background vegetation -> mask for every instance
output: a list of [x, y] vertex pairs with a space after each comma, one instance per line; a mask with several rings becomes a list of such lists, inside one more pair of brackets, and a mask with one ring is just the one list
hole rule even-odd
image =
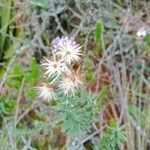
[[[146, 150], [150, 149], [150, 58], [150, 0], [55, 0], [1, 0], [0, 3], [0, 150], [61, 150], [65, 149], [72, 150], [78, 150], [82, 149], [89, 150]], [[51, 56], [51, 42], [53, 38], [63, 35], [76, 38], [76, 41], [83, 46], [84, 58], [82, 72], [85, 77], [85, 85], [87, 90], [91, 94], [84, 98], [86, 105], [81, 108], [72, 110], [74, 117], [78, 113], [77, 117], [80, 122], [82, 128], [78, 128], [78, 124], [74, 126], [64, 117], [66, 106], [57, 108], [62, 111], [62, 116], [57, 120], [57, 124], [53, 121], [55, 114], [50, 105], [56, 105], [40, 101], [36, 94], [35, 87], [41, 83], [42, 77], [42, 71], [38, 64], [44, 56]], [[137, 32], [143, 27], [146, 32], [146, 36], [137, 36]], [[72, 128], [70, 141], [67, 140], [68, 134], [67, 132], [62, 132], [62, 128], [65, 131]], [[96, 109], [91, 102], [93, 94], [97, 100]], [[86, 120], [82, 114], [83, 108], [87, 111]], [[76, 139], [73, 135], [84, 132]], [[63, 128], [60, 124], [64, 121]], [[70, 149], [70, 143], [74, 145]], [[81, 112], [79, 115], [77, 109]], [[71, 106], [67, 105], [67, 109]]]

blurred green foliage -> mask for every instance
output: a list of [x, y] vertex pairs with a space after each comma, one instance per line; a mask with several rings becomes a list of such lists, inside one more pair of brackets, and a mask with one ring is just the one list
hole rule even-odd
[[103, 32], [103, 24], [102, 20], [98, 20], [96, 23], [95, 32], [94, 34], [96, 35], [94, 35], [96, 42], [99, 42], [102, 36]]
[[99, 143], [96, 147], [97, 150], [115, 150], [125, 142], [126, 138], [126, 134], [125, 130], [126, 126], [124, 125], [119, 125], [119, 123], [115, 122], [117, 121], [111, 120], [108, 127], [107, 128], [105, 133], [103, 133], [103, 134], [100, 138]]
[[12, 98], [6, 97], [0, 96], [0, 116], [8, 116], [12, 115], [13, 110], [14, 112], [15, 100]]
[[38, 6], [44, 10], [48, 10], [50, 3], [49, 2], [51, 1], [47, 0], [42, 1], [44, 0], [32, 0], [32, 4], [36, 6]]
[[146, 44], [147, 47], [150, 48], [150, 33], [147, 33], [147, 34], [144, 40], [145, 40]]
[[[12, 55], [15, 49], [21, 44], [22, 40], [25, 36], [24, 27], [18, 27], [21, 26], [21, 22], [23, 25], [23, 20], [21, 17], [23, 12], [22, 10], [13, 9], [15, 6], [16, 5], [14, 1], [12, 0], [3, 0], [1, 1], [3, 5], [1, 6], [0, 7], [0, 61], [3, 61], [9, 59]], [[15, 28], [14, 28], [15, 26], [19, 26]], [[20, 20], [22, 19], [22, 23]]]
[[0, 7], [0, 59], [1, 61], [3, 57], [7, 50], [11, 48], [11, 44], [12, 44], [11, 40], [7, 37], [7, 33], [11, 33], [12, 31], [9, 27], [9, 26], [11, 23], [11, 19], [13, 18], [12, 13], [13, 15], [11, 7], [13, 2], [12, 0], [2, 0], [2, 2], [4, 5], [4, 7]]
[[101, 19], [100, 19], [96, 22], [94, 36], [96, 44], [95, 54], [96, 53], [97, 53], [103, 50], [103, 43], [104, 45], [103, 36], [103, 29], [104, 31], [103, 23]]
[[109, 92], [109, 88], [107, 85], [103, 86], [98, 95], [98, 104], [100, 109], [101, 107], [104, 102], [104, 100], [107, 100], [108, 98]]
[[10, 88], [19, 89], [21, 85], [23, 78], [25, 81], [25, 85], [24, 85], [26, 89], [27, 89], [25, 93], [25, 97], [28, 99], [34, 99], [36, 95], [36, 93], [34, 87], [36, 84], [36, 83], [40, 76], [41, 72], [40, 68], [39, 67], [35, 58], [33, 57], [31, 60], [31, 61], [28, 68], [24, 68], [21, 64], [17, 63], [13, 66], [12, 71], [12, 72], [9, 77], [7, 81], [6, 82], [6, 83]]
[[98, 111], [98, 108], [96, 104], [96, 97], [94, 94], [90, 93], [85, 93], [87, 94], [82, 95], [82, 97], [78, 96], [70, 97], [68, 97], [64, 95], [63, 96], [56, 106], [53, 108], [60, 114], [55, 118], [55, 122], [58, 123], [62, 123], [62, 131], [65, 132], [70, 136], [78, 136], [83, 134], [90, 130], [92, 121], [94, 116]]

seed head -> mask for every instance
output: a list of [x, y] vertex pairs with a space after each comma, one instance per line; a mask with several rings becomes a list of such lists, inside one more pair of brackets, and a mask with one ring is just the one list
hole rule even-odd
[[63, 76], [60, 84], [59, 87], [64, 93], [66, 95], [70, 95], [70, 94], [74, 96], [77, 89], [78, 91], [80, 87], [83, 83], [81, 78], [79, 74], [79, 72], [72, 71], [70, 75], [64, 76]]
[[51, 84], [42, 83], [44, 84], [40, 87], [37, 87], [37, 90], [39, 98], [40, 98], [45, 101], [49, 101], [53, 99], [56, 99], [56, 95], [54, 91], [54, 86]]
[[43, 62], [42, 61], [41, 66], [43, 66], [46, 71], [44, 75], [47, 76], [48, 76], [48, 78], [55, 74], [57, 74], [57, 76], [58, 76], [64, 73], [69, 73], [70, 71], [64, 62], [61, 61], [63, 60], [57, 60], [56, 57], [53, 57], [52, 60], [45, 58], [45, 62]]
[[65, 37], [59, 38], [61, 37], [59, 37], [55, 38], [52, 42], [52, 44], [53, 50], [51, 51], [55, 52], [56, 55], [60, 57], [64, 58], [64, 60], [67, 64], [71, 64], [73, 62], [77, 62], [81, 60], [81, 56], [82, 56], [80, 49], [81, 49], [81, 46], [77, 44], [73, 38]]

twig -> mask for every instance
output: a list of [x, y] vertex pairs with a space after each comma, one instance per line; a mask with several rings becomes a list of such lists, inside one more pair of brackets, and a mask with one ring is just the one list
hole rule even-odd
[[19, 110], [19, 106], [22, 93], [25, 80], [25, 78], [23, 78], [22, 81], [19, 92], [17, 100], [16, 109], [15, 115], [14, 118], [14, 124], [16, 124], [18, 114]]
[[38, 100], [34, 102], [33, 103], [27, 110], [22, 113], [22, 114], [18, 119], [15, 124], [15, 127], [24, 117], [25, 116], [32, 110], [39, 106], [41, 103], [42, 102]]
[[150, 144], [150, 139], [148, 138], [147, 138], [146, 137], [146, 133], [144, 132], [143, 132], [142, 128], [138, 125], [136, 123], [132, 117], [127, 114], [127, 116], [126, 114], [127, 118], [131, 124], [138, 132], [138, 134], [139, 132], [141, 136], [142, 135], [145, 139], [146, 138], [146, 140], [148, 144], [149, 142]]
[[103, 126], [104, 127], [97, 130], [93, 133], [91, 134], [80, 142], [76, 147], [77, 148], [83, 144], [87, 141], [94, 137], [96, 135], [102, 132], [106, 127], [106, 126], [107, 125]]
[[74, 16], [82, 20], [84, 18], [80, 15], [70, 7], [68, 7], [68, 11], [69, 9], [73, 14]]
[[81, 30], [83, 26], [83, 21], [81, 21], [79, 26], [75, 33], [73, 35], [74, 38], [76, 38]]
[[56, 13], [54, 14], [55, 20], [56, 22], [58, 27], [63, 34], [66, 35], [67, 35], [67, 33], [63, 28], [61, 25], [61, 24], [58, 17]]
[[16, 18], [21, 17], [21, 15], [24, 13], [19, 13], [21, 14], [18, 14], [14, 17], [4, 26], [0, 29], [0, 33], [5, 29], [9, 26], [7, 25], [9, 25], [13, 22], [14, 22]]

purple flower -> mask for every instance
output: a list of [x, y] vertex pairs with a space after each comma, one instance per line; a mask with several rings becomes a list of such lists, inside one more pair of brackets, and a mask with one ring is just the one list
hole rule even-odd
[[59, 48], [61, 40], [60, 37], [56, 37], [58, 38], [53, 39], [52, 44], [52, 50], [53, 52], [57, 52]]
[[71, 46], [76, 46], [77, 45], [75, 39], [73, 38], [71, 38], [63, 36], [61, 38], [59, 37], [55, 37], [57, 38], [53, 39], [52, 44], [52, 50], [53, 52], [57, 52], [60, 51], [62, 46], [70, 45]]
[[56, 55], [60, 57], [58, 58], [63, 58], [61, 59], [67, 63], [67, 64], [71, 64], [73, 62], [77, 62], [81, 60], [81, 58], [82, 54], [80, 50], [81, 48], [82, 47], [78, 44], [76, 42], [74, 39], [75, 38], [64, 37], [64, 36], [60, 38], [60, 37], [55, 38], [52, 42], [52, 52]]

